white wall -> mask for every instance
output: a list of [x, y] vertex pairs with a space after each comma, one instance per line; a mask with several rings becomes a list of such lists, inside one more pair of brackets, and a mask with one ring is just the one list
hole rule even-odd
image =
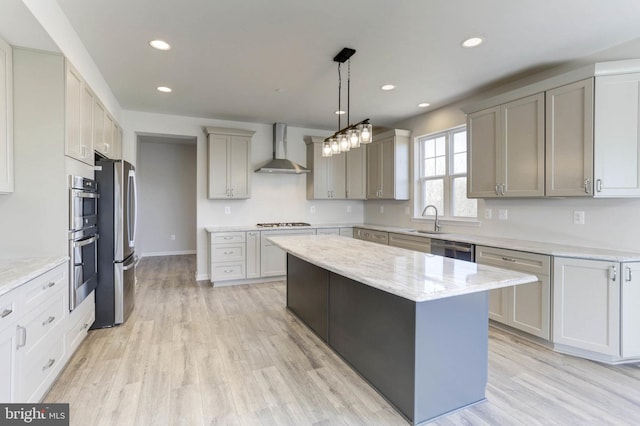
[[[210, 227], [253, 224], [263, 222], [305, 221], [316, 224], [361, 222], [363, 218], [363, 201], [334, 201], [330, 200], [314, 201], [306, 201], [306, 175], [265, 174], [257, 173], [252, 174], [252, 197], [247, 200], [207, 200], [207, 151], [206, 136], [203, 130], [204, 126], [217, 126], [252, 130], [256, 132], [252, 139], [252, 166], [254, 170], [272, 158], [272, 124], [238, 122], [138, 112], [124, 110], [122, 123], [125, 130], [124, 139], [124, 157], [129, 161], [136, 162], [135, 143], [138, 134], [144, 133], [195, 137], [197, 141], [197, 279], [206, 279], [208, 275], [208, 238], [205, 228]], [[310, 135], [326, 135], [330, 132], [302, 128], [288, 127], [288, 158], [302, 165], [306, 165], [306, 148], [304, 137]], [[226, 215], [223, 211], [229, 206], [232, 214]], [[310, 214], [310, 206], [316, 206], [316, 213]], [[346, 213], [347, 206], [351, 207], [352, 212]]]
[[[193, 143], [178, 141], [162, 143], [152, 142], [138, 142], [138, 160], [136, 170], [139, 194], [138, 220], [138, 234], [136, 250], [141, 256], [147, 256], [196, 253], [196, 146], [195, 138]], [[171, 234], [175, 236], [175, 240], [170, 239]]]
[[[478, 200], [478, 223], [474, 225], [458, 225], [448, 222], [443, 225], [443, 231], [505, 237], [568, 244], [572, 244], [640, 252], [640, 200], [633, 199], [548, 198], [546, 199], [500, 199]], [[413, 201], [405, 202], [366, 201], [364, 216], [367, 223], [382, 224], [423, 229], [432, 228], [433, 222], [415, 221], [405, 212], [408, 206], [413, 213]], [[398, 123], [396, 127], [412, 130], [412, 138], [464, 124], [467, 120], [460, 108], [466, 101]], [[572, 220], [574, 210], [584, 211], [586, 218], [585, 225], [574, 225]], [[503, 221], [497, 220], [499, 209], [507, 209], [509, 220]], [[493, 220], [484, 219], [485, 209], [492, 209]], [[379, 213], [380, 206], [384, 206], [384, 214]], [[410, 164], [413, 177], [413, 164]]]

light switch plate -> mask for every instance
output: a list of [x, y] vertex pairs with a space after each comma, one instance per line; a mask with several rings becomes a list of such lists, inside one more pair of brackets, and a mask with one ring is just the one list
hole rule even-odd
[[498, 209], [498, 219], [504, 221], [508, 220], [508, 209]]
[[491, 221], [493, 213], [492, 209], [488, 208], [490, 209], [485, 209], [484, 214], [484, 218]]
[[347, 207], [346, 205], [346, 211], [347, 213], [351, 213], [352, 212], [352, 208], [349, 204]]
[[573, 214], [573, 223], [579, 225], [584, 225], [585, 223], [585, 212], [583, 211], [574, 211]]
[[225, 206], [224, 211], [226, 215], [229, 215], [231, 213], [230, 206]]
[[316, 206], [310, 206], [310, 212], [311, 214], [315, 214], [316, 212]]
[[383, 214], [384, 212], [384, 206], [380, 206], [379, 209], [380, 214]]

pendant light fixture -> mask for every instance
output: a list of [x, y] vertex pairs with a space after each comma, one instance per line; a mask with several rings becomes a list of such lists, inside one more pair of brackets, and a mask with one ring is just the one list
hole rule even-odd
[[347, 127], [341, 129], [341, 114], [338, 114], [338, 131], [324, 140], [322, 150], [322, 156], [327, 157], [349, 151], [351, 149], [359, 148], [363, 144], [367, 144], [372, 142], [372, 127], [368, 118], [352, 125], [350, 122], [350, 59], [356, 51], [349, 48], [343, 48], [333, 59], [338, 65], [338, 111], [341, 111], [341, 65], [346, 61], [348, 67], [347, 90]]

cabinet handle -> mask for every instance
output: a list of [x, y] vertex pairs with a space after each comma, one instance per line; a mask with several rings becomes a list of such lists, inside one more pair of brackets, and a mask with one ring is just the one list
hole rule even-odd
[[585, 193], [589, 194], [590, 192], [590, 180], [588, 177], [584, 182], [584, 187]]
[[55, 286], [56, 283], [52, 281], [47, 284], [43, 285], [42, 289], [44, 290], [48, 290], [47, 289], [52, 287]]
[[496, 184], [495, 187], [495, 191], [496, 195], [498, 195], [499, 197], [500, 193], [499, 188], [499, 184]]
[[49, 359], [48, 363], [44, 366], [43, 365], [42, 371], [45, 371], [54, 365], [55, 361], [55, 359]]
[[627, 277], [626, 281], [629, 282], [633, 281], [632, 280], [632, 273], [631, 268], [627, 266], [626, 268], [627, 272]]
[[251, 232], [247, 234], [250, 236], [254, 236], [257, 234], [255, 232]]
[[601, 179], [597, 179], [596, 182], [596, 190], [597, 192], [601, 192], [602, 190], [602, 181]]
[[51, 323], [55, 320], [55, 316], [49, 316], [48, 319], [42, 322], [42, 326], [45, 326]]
[[612, 278], [610, 279], [615, 282], [617, 278], [617, 270], [616, 266], [612, 266], [611, 269]]
[[505, 194], [505, 189], [506, 185], [505, 184], [501, 184], [501, 194], [499, 195], [504, 196]]
[[87, 322], [83, 324], [83, 329], [87, 329], [89, 327], [89, 323]]
[[20, 332], [20, 338], [17, 343], [16, 349], [18, 349], [25, 346], [27, 341], [27, 338], [26, 327], [25, 327], [18, 325], [17, 327], [17, 331]]
[[233, 251], [225, 251], [224, 254], [227, 255], [233, 254]]
[[225, 240], [229, 240], [233, 238], [234, 237], [229, 236], [225, 236], [224, 238]]
[[0, 314], [0, 318], [4, 318], [11, 314], [14, 311], [11, 309], [6, 309]]
[[225, 272], [223, 273], [229, 273], [233, 272], [233, 270], [229, 270], [227, 269], [223, 271]]
[[234, 190], [235, 189], [231, 188], [231, 196], [233, 199], [234, 195]]
[[516, 259], [512, 258], [504, 257], [502, 257], [502, 260], [510, 262], [516, 262]]

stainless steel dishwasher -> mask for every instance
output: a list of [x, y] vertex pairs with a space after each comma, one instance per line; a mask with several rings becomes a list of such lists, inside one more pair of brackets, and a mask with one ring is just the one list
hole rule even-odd
[[431, 239], [431, 254], [439, 255], [440, 256], [473, 262], [475, 261], [475, 247], [473, 244], [439, 239]]

